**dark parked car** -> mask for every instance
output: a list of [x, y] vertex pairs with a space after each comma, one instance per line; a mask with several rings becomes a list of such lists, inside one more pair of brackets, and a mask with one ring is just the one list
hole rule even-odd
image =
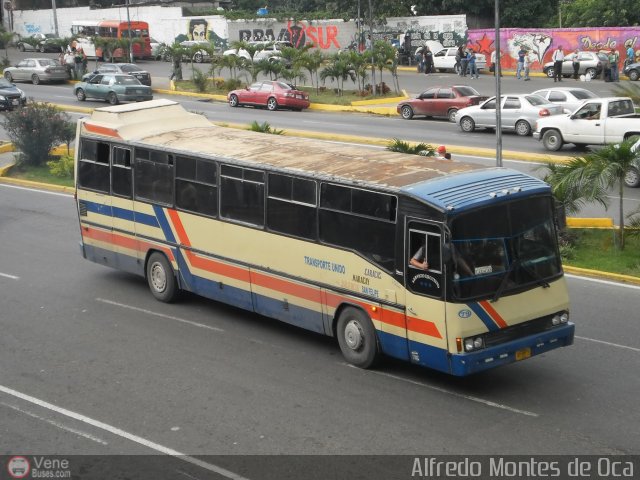
[[87, 81], [77, 83], [74, 87], [74, 94], [79, 101], [83, 101], [89, 98], [93, 98], [105, 100], [114, 105], [118, 104], [122, 101], [144, 101], [153, 99], [151, 87], [142, 84], [134, 77], [129, 75], [115, 74], [96, 74]]
[[0, 110], [8, 111], [26, 104], [26, 97], [25, 93], [14, 85], [3, 78], [0, 78]]
[[403, 101], [398, 104], [397, 111], [404, 119], [408, 120], [417, 115], [423, 115], [429, 117], [445, 117], [454, 122], [457, 111], [462, 108], [473, 105], [476, 105], [489, 97], [483, 96], [472, 87], [463, 85], [455, 86], [437, 86], [430, 88], [413, 99]]
[[135, 64], [129, 63], [107, 63], [99, 66], [98, 69], [84, 75], [82, 79], [84, 81], [89, 81], [90, 78], [97, 74], [105, 74], [109, 73], [116, 74], [124, 74], [133, 76], [139, 80], [143, 85], [151, 86], [151, 74]]
[[637, 63], [632, 63], [624, 67], [623, 72], [623, 74], [627, 76], [631, 81], [636, 81], [640, 79], [640, 62], [635, 62]]
[[296, 89], [292, 86], [283, 82], [277, 81], [263, 81], [257, 82], [244, 89], [234, 90], [228, 93], [228, 102], [231, 107], [236, 107], [242, 105], [262, 106], [271, 111], [281, 108], [288, 108], [299, 111], [305, 108], [308, 108], [310, 104], [308, 93]]
[[37, 33], [32, 36], [18, 41], [16, 43], [17, 49], [22, 52], [29, 51], [38, 51], [42, 53], [49, 52], [61, 52], [61, 39], [53, 34], [47, 34]]

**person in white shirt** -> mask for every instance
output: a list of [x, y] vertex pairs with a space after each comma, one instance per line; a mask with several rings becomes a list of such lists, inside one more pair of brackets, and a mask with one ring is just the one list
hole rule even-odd
[[561, 44], [559, 45], [553, 54], [552, 59], [554, 63], [554, 82], [558, 81], [562, 81], [562, 70], [564, 55]]

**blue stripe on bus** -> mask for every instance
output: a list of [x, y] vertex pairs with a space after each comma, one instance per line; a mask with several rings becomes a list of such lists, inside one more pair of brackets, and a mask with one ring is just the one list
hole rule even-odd
[[390, 333], [377, 330], [377, 333], [381, 348], [383, 353], [389, 356], [407, 361], [411, 360], [408, 354], [407, 339]]
[[155, 216], [117, 207], [108, 206], [100, 203], [82, 200], [86, 206], [88, 211], [98, 214], [135, 222], [154, 227], [159, 227], [158, 221]]
[[494, 321], [478, 303], [474, 302], [466, 304], [480, 319], [485, 325], [489, 331], [495, 331], [500, 329]]
[[157, 221], [164, 234], [166, 241], [176, 245], [176, 240], [170, 225], [167, 219], [164, 211], [162, 207], [155, 205], [153, 207]]

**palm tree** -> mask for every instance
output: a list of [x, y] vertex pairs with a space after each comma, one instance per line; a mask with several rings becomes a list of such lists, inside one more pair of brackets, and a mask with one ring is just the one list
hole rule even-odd
[[164, 58], [172, 62], [172, 74], [170, 78], [177, 81], [183, 80], [181, 64], [183, 59], [188, 53], [186, 49], [178, 42], [174, 42], [172, 45], [162, 44], [159, 48], [160, 55]]
[[[395, 59], [395, 48], [387, 42], [379, 40], [374, 43], [374, 47], [372, 52], [370, 52], [370, 60], [372, 65], [380, 71], [380, 92], [382, 95], [382, 74], [385, 69], [390, 69], [390, 67], [393, 63]], [[377, 92], [377, 88], [374, 85], [374, 96]]]
[[343, 85], [345, 80], [349, 78], [355, 82], [356, 77], [350, 65], [346, 56], [339, 53], [336, 53], [330, 57], [328, 65], [320, 72], [320, 78], [323, 82], [328, 78], [338, 82], [339, 88], [339, 95], [343, 95]]
[[345, 55], [348, 57], [348, 61], [356, 78], [356, 82], [360, 91], [363, 92], [365, 91], [365, 85], [368, 79], [368, 62], [366, 56], [354, 50], [349, 51], [341, 53], [341, 55]]
[[3, 31], [5, 30], [0, 29], [0, 40], [1, 48], [4, 48], [5, 54], [4, 58], [2, 61], [3, 68], [10, 65], [10, 61], [8, 55], [8, 47], [16, 34], [12, 32]]
[[322, 53], [319, 49], [315, 49], [311, 52], [305, 51], [305, 52], [301, 59], [302, 65], [310, 74], [311, 80], [313, 85], [315, 79], [316, 94], [319, 92], [319, 81], [318, 72], [325, 59], [324, 55]]
[[608, 192], [618, 184], [619, 208], [619, 224], [618, 245], [620, 249], [624, 249], [624, 179], [630, 168], [640, 168], [640, 152], [634, 152], [632, 148], [637, 139], [633, 138], [624, 141], [620, 144], [608, 145], [599, 150], [584, 156], [572, 159], [562, 165], [546, 165], [550, 172], [544, 179], [550, 184], [555, 195], [562, 200], [571, 208], [578, 208], [580, 204], [587, 202], [596, 202], [607, 208], [609, 204]]

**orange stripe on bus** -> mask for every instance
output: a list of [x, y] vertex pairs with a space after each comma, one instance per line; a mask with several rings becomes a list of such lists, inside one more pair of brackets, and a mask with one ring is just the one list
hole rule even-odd
[[484, 300], [479, 302], [481, 306], [494, 321], [500, 328], [505, 328], [509, 326], [505, 321], [496, 311], [490, 304], [487, 300]]
[[170, 261], [174, 262], [174, 256], [172, 250], [165, 247], [138, 240], [134, 238], [113, 233], [102, 230], [87, 227], [83, 227], [83, 236], [99, 241], [105, 242], [117, 246], [140, 252], [145, 252], [150, 249], [158, 249], [165, 253]]
[[85, 128], [90, 132], [106, 136], [121, 138], [116, 129], [109, 128], [100, 126], [89, 123], [84, 123]]
[[251, 276], [252, 284], [295, 296], [295, 297], [320, 303], [321, 301], [319, 289], [303, 285], [293, 282], [278, 278], [258, 272], [252, 271]]

